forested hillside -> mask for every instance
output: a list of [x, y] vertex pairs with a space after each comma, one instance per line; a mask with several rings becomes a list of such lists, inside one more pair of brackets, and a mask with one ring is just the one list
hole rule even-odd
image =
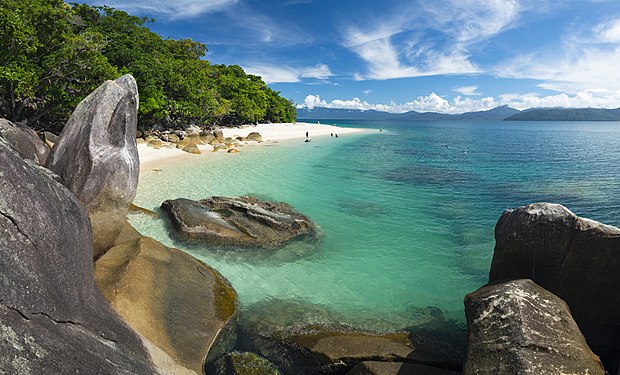
[[0, 116], [13, 121], [24, 121], [33, 128], [59, 131], [78, 102], [106, 79], [113, 79], [128, 72], [136, 78], [140, 92], [139, 126], [144, 129], [157, 124], [166, 127], [176, 127], [190, 125], [229, 125], [260, 122], [291, 122], [295, 120], [296, 113], [293, 103], [268, 87], [260, 77], [246, 74], [240, 66], [213, 65], [204, 59], [207, 48], [204, 44], [187, 39], [175, 40], [162, 38], [147, 27], [153, 20], [130, 15], [125, 12], [107, 7], [93, 7], [86, 5], [69, 5], [60, 0], [3, 0], [0, 4]]

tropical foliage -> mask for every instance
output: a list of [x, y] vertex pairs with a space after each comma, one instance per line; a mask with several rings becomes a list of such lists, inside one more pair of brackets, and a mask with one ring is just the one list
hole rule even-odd
[[175, 40], [162, 38], [147, 27], [153, 20], [137, 17], [109, 7], [93, 7], [86, 5], [69, 5], [60, 0], [3, 0], [0, 5], [0, 115], [14, 121], [25, 121], [33, 128], [59, 130], [77, 103], [105, 79], [113, 79], [122, 74], [130, 73], [136, 78], [140, 92], [139, 124], [143, 129], [158, 124], [164, 127], [176, 127], [190, 125], [229, 125], [260, 122], [290, 122], [295, 120], [296, 112], [292, 102], [283, 98], [264, 83], [260, 77], [246, 74], [239, 66], [212, 65], [204, 59], [207, 49], [204, 44], [187, 39]]

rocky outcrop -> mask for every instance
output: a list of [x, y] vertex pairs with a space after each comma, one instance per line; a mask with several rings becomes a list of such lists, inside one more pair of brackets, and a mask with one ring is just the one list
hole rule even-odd
[[561, 299], [537, 285], [531, 280], [522, 279], [483, 287], [465, 297], [465, 307], [468, 325], [468, 350], [464, 374], [521, 374], [530, 373], [553, 374], [605, 374], [604, 369], [598, 358], [589, 348], [577, 325], [572, 318], [568, 306]]
[[201, 374], [208, 356], [210, 361], [230, 349], [235, 339], [237, 308], [236, 294], [226, 279], [215, 270], [180, 250], [169, 248], [150, 238], [144, 237], [126, 242], [112, 248], [95, 263], [95, 279], [99, 288], [115, 310], [138, 332], [166, 353], [180, 365]]
[[531, 278], [538, 284], [558, 296], [569, 305], [573, 316], [587, 340], [590, 347], [601, 359], [611, 374], [617, 371], [620, 352], [620, 286], [620, 229], [579, 217], [559, 204], [537, 203], [504, 212], [495, 228], [496, 245], [489, 278], [491, 282], [510, 279]]
[[226, 354], [214, 362], [214, 369], [210, 373], [217, 375], [278, 375], [282, 374], [278, 371], [277, 367], [266, 359], [254, 353], [248, 352], [232, 352]]
[[190, 144], [183, 148], [182, 150], [188, 153], [196, 154], [200, 154], [202, 153], [201, 151], [196, 144], [190, 143]]
[[0, 133], [6, 141], [9, 144], [17, 151], [22, 158], [32, 161], [39, 165], [45, 165], [46, 160], [50, 151], [49, 147], [40, 139], [34, 131], [24, 124], [18, 123], [13, 123], [4, 119], [0, 119]]
[[25, 161], [0, 137], [0, 232], [0, 374], [154, 374], [155, 370], [150, 363], [150, 358], [139, 338], [114, 312], [95, 287], [92, 270], [92, 240], [87, 213], [70, 191], [50, 177], [50, 172]]
[[461, 373], [446, 369], [410, 363], [394, 362], [366, 361], [358, 364], [350, 371], [345, 375], [455, 375]]
[[79, 104], [65, 126], [47, 161], [48, 168], [61, 176], [65, 184], [78, 198], [86, 208], [92, 224], [94, 257], [100, 256], [111, 246], [121, 230], [130, 205], [136, 193], [139, 171], [139, 162], [135, 138], [137, 122], [137, 86], [132, 76], [124, 76], [114, 81], [107, 81], [92, 93]]
[[180, 237], [185, 240], [194, 242], [201, 241], [219, 245], [255, 247], [274, 247], [296, 238], [316, 235], [315, 225], [306, 217], [295, 211], [290, 205], [283, 203], [262, 202], [252, 197], [214, 197], [199, 201], [180, 199], [164, 201], [161, 207], [169, 216]]

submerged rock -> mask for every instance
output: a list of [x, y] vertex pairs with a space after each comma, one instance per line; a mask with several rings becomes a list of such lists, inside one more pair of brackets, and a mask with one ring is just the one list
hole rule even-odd
[[215, 375], [279, 375], [281, 374], [275, 365], [257, 354], [249, 352], [232, 352], [226, 354], [214, 362], [214, 370], [211, 372]]
[[618, 291], [620, 287], [620, 229], [576, 216], [566, 208], [557, 204], [537, 203], [504, 212], [495, 228], [496, 244], [489, 278], [491, 282], [521, 278], [529, 278], [565, 301], [570, 307], [572, 315], [586, 338], [591, 349], [599, 356], [610, 373], [617, 371], [620, 352], [620, 295]]
[[13, 123], [4, 119], [0, 119], [0, 133], [6, 141], [9, 144], [17, 151], [22, 158], [32, 161], [39, 165], [44, 165], [49, 154], [50, 149], [37, 135], [34, 131], [24, 124], [18, 123]]
[[100, 294], [94, 283], [92, 267], [92, 237], [87, 213], [76, 198], [66, 187], [52, 179], [45, 170], [25, 161], [0, 137], [0, 232], [0, 374], [155, 374], [148, 354], [137, 335], [122, 321]]
[[577, 325], [572, 318], [569, 308], [561, 299], [537, 285], [533, 281], [524, 279], [483, 287], [465, 297], [465, 307], [469, 331], [467, 356], [464, 374], [520, 374], [531, 373], [554, 374], [605, 374], [604, 369], [599, 359], [589, 348]]
[[137, 114], [138, 98], [136, 83], [132, 76], [124, 76], [114, 81], [107, 81], [82, 101], [75, 110], [64, 128], [47, 161], [47, 167], [62, 177], [65, 185], [75, 194], [85, 207], [90, 217], [93, 234], [93, 256], [97, 257], [104, 253], [112, 244], [121, 230], [130, 205], [136, 193], [139, 171], [139, 162], [135, 137], [137, 124]]
[[256, 247], [274, 247], [296, 238], [316, 235], [316, 227], [308, 218], [297, 212], [289, 205], [285, 203], [273, 203], [260, 201], [253, 197], [246, 196], [242, 197], [213, 197], [199, 201], [184, 199], [166, 200], [161, 206], [164, 211], [168, 213], [171, 220], [180, 237], [188, 241], [202, 241], [214, 244], [222, 245]]
[[138, 332], [169, 355], [178, 364], [201, 374], [208, 358], [213, 359], [231, 348], [235, 340], [237, 309], [236, 293], [225, 278], [212, 268], [182, 251], [167, 247], [147, 236], [136, 240], [124, 242], [112, 248], [95, 263], [94, 272], [97, 285], [115, 310]]

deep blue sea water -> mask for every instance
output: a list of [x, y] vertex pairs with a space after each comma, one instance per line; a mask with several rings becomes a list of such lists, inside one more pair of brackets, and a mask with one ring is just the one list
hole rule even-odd
[[372, 129], [365, 133], [338, 137], [316, 137], [311, 143], [288, 141], [243, 148], [239, 154], [218, 153], [167, 166], [141, 175], [136, 204], [155, 209], [165, 200], [180, 197], [199, 199], [214, 195], [255, 195], [272, 200], [288, 202], [317, 223], [322, 231], [317, 243], [292, 243], [277, 251], [263, 252], [222, 249], [205, 246], [188, 246], [175, 240], [165, 222], [134, 214], [130, 220], [144, 234], [191, 253], [217, 269], [229, 279], [238, 292], [243, 310], [274, 317], [284, 325], [329, 319], [373, 329], [394, 329], [419, 324], [440, 310], [447, 319], [464, 321], [462, 297], [486, 283], [494, 244], [493, 232], [495, 223], [505, 209], [539, 201], [561, 203], [579, 215], [620, 227], [620, 184], [618, 163], [620, 159], [620, 123], [582, 122], [419, 122], [413, 123], [342, 121], [334, 124]]

